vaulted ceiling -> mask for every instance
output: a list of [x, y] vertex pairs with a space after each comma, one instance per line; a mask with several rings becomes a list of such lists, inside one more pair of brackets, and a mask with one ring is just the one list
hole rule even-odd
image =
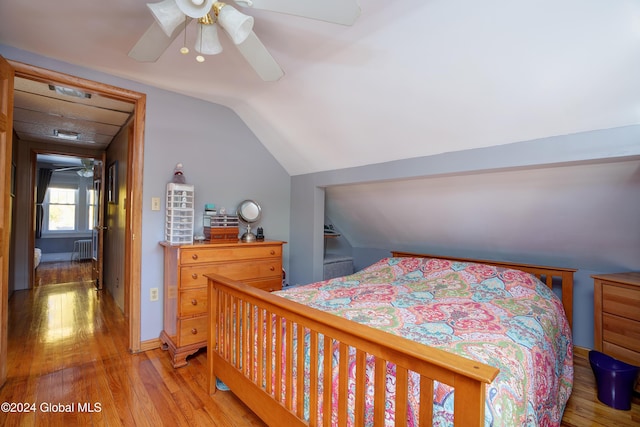
[[[453, 0], [360, 0], [361, 14], [353, 26], [343, 26], [299, 17], [238, 7], [255, 18], [254, 30], [286, 74], [277, 82], [262, 82], [228, 40], [221, 36], [224, 52], [197, 64], [193, 55], [183, 56], [178, 51], [184, 42], [181, 34], [156, 63], [140, 63], [126, 55], [154, 20], [143, 0], [113, 0], [106, 2], [67, 0], [63, 2], [6, 0], [0, 2], [0, 43], [139, 82], [225, 105], [235, 110], [281, 164], [293, 175], [527, 140], [550, 136], [640, 123], [640, 1], [569, 0], [565, 1]], [[194, 22], [186, 29], [187, 46], [193, 46], [196, 32]]]

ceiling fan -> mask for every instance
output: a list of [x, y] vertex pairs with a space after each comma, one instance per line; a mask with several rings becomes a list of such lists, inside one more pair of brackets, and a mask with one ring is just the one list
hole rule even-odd
[[[159, 2], [147, 4], [155, 20], [128, 54], [132, 58], [142, 62], [155, 62], [187, 26], [191, 20], [196, 19], [198, 24], [195, 48], [199, 55], [195, 58], [200, 62], [204, 61], [204, 55], [212, 55], [220, 53], [222, 49], [218, 39], [217, 26], [221, 27], [251, 66], [264, 81], [278, 81], [285, 73], [253, 31], [254, 18], [245, 14], [228, 4], [212, 0], [164, 0]], [[356, 0], [232, 0], [238, 5], [249, 8], [259, 9], [288, 14], [345, 25], [352, 25], [360, 14], [360, 8]], [[184, 45], [180, 51], [185, 54], [190, 50]]]
[[88, 178], [93, 176], [93, 160], [91, 159], [81, 158], [82, 166], [70, 166], [59, 168], [54, 170], [54, 172], [71, 171], [75, 170], [78, 175], [82, 177]]

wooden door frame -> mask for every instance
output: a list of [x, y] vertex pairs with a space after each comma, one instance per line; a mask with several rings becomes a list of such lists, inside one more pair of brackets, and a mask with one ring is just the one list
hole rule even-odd
[[1, 262], [0, 269], [0, 386], [4, 386], [7, 376], [8, 313], [9, 273], [12, 216], [11, 185], [12, 143], [13, 100], [13, 85], [14, 79], [12, 66], [0, 55], [0, 127], [2, 131], [0, 135], [0, 165], [3, 169], [0, 173], [0, 196], [2, 200], [0, 204], [0, 258]]
[[[140, 298], [141, 284], [141, 272], [142, 193], [144, 157], [144, 136], [146, 105], [146, 95], [141, 93], [77, 77], [15, 61], [8, 60], [9, 64], [14, 68], [15, 76], [37, 81], [64, 85], [99, 94], [105, 97], [135, 104], [133, 123], [132, 137], [129, 141], [127, 165], [127, 195], [126, 199], [125, 262], [125, 315], [127, 319], [129, 350], [133, 353], [141, 352], [141, 302]], [[33, 236], [30, 236], [30, 247], [34, 245]], [[3, 323], [2, 328], [6, 329], [7, 325]], [[2, 322], [7, 323], [3, 318]]]

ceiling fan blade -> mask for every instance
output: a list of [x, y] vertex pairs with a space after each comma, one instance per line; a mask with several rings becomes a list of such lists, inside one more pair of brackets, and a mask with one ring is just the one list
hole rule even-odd
[[247, 60], [261, 78], [265, 81], [278, 81], [284, 74], [284, 72], [253, 31], [252, 31], [246, 40], [240, 44], [236, 46], [245, 59]]
[[249, 7], [293, 15], [345, 25], [352, 25], [356, 20], [360, 14], [361, 10], [357, 0], [251, 0], [235, 0], [240, 6]]
[[156, 62], [164, 52], [184, 29], [184, 25], [177, 26], [170, 38], [166, 35], [158, 23], [154, 21], [154, 22], [147, 30], [137, 42], [127, 55], [130, 57], [141, 62]]

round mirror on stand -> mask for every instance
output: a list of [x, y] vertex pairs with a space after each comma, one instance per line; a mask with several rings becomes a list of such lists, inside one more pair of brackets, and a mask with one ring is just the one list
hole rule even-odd
[[260, 219], [261, 215], [261, 209], [260, 205], [256, 202], [252, 200], [246, 200], [241, 202], [237, 210], [238, 217], [245, 223], [247, 224], [247, 230], [241, 237], [241, 241], [246, 242], [252, 242], [256, 241], [256, 235], [251, 232], [251, 224], [256, 222]]

